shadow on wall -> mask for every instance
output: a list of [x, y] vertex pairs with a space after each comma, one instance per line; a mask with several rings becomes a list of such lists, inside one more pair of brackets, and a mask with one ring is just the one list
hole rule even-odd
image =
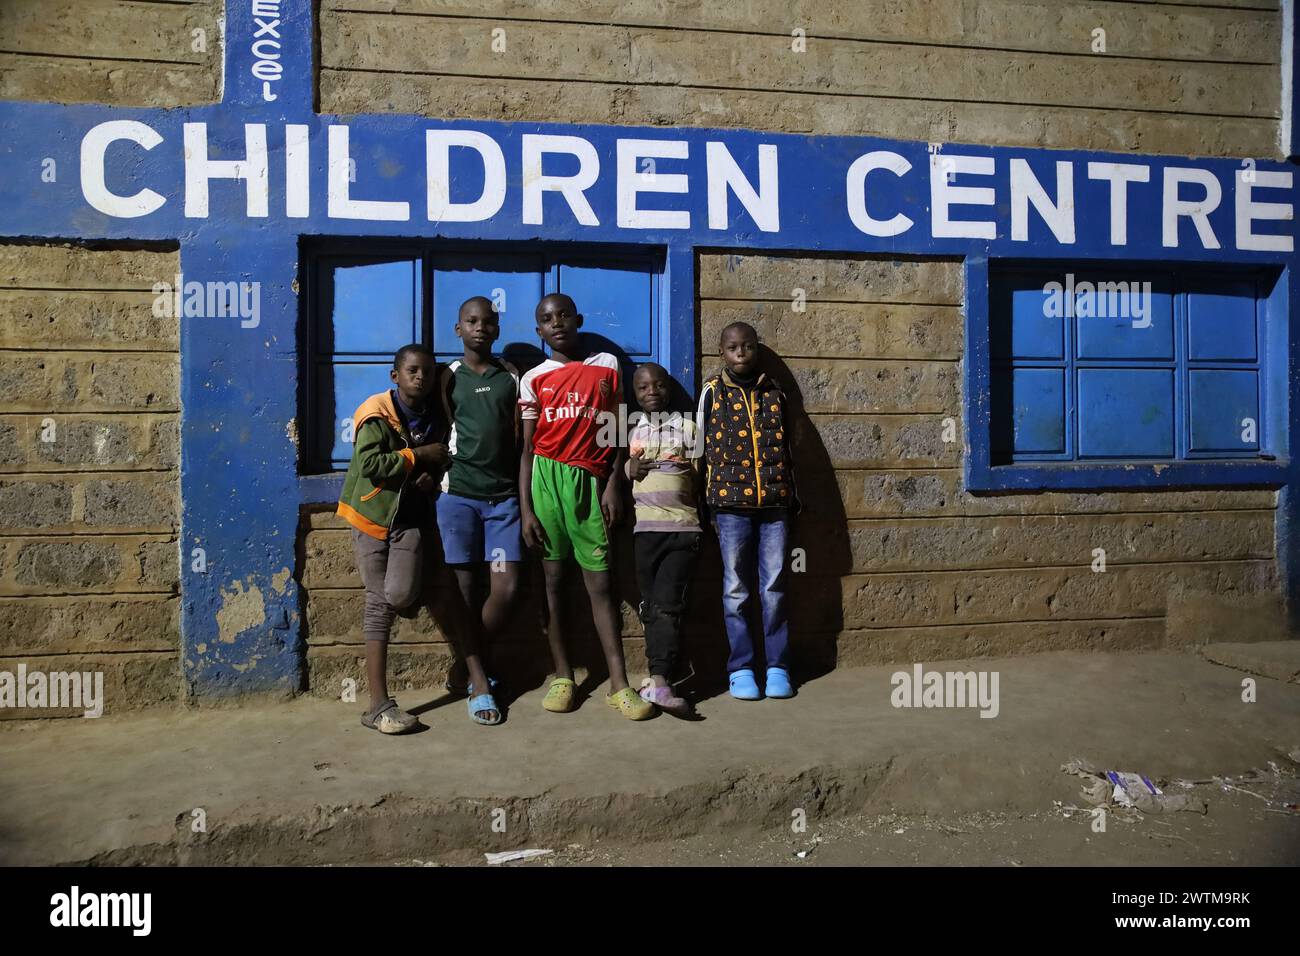
[[[845, 510], [831, 458], [805, 408], [802, 391], [794, 374], [782, 359], [766, 345], [759, 346], [765, 371], [778, 381], [786, 396], [787, 427], [794, 461], [797, 493], [802, 507], [792, 523], [787, 591], [790, 613], [791, 650], [795, 672], [804, 680], [825, 674], [835, 667], [837, 636], [844, 626], [840, 577], [851, 572], [852, 560]], [[709, 528], [688, 616], [687, 645], [703, 687], [720, 688], [726, 685], [727, 644], [721, 610], [721, 563], [716, 537]], [[757, 653], [762, 654], [760, 606], [755, 599], [750, 617]], [[717, 360], [703, 367], [702, 381], [716, 375], [721, 363]]]

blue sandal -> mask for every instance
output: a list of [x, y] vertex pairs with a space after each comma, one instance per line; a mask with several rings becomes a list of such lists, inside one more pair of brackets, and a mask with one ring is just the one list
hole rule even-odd
[[[469, 684], [467, 688], [469, 696], [467, 703], [469, 716], [472, 721], [481, 725], [494, 726], [503, 722], [503, 715], [501, 710], [490, 691], [496, 687], [498, 682], [494, 679], [489, 678], [489, 693], [475, 695], [473, 685]], [[479, 717], [478, 713], [493, 710], [496, 714], [496, 719], [492, 720]]]

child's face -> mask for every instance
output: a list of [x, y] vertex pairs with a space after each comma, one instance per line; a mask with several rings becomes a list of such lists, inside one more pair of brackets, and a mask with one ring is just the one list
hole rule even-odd
[[537, 308], [536, 315], [536, 329], [539, 335], [551, 349], [566, 354], [578, 345], [578, 331], [582, 325], [582, 317], [567, 298], [557, 296], [544, 298]]
[[729, 329], [723, 336], [720, 346], [720, 355], [730, 372], [744, 376], [748, 376], [758, 370], [759, 361], [758, 338], [750, 329], [740, 329]]
[[429, 356], [416, 353], [408, 353], [402, 357], [401, 364], [391, 372], [392, 381], [397, 385], [399, 393], [403, 401], [412, 407], [421, 408], [434, 389], [436, 381], [436, 372], [434, 360]]
[[500, 334], [498, 314], [487, 304], [480, 301], [474, 301], [463, 307], [459, 314], [455, 329], [456, 334], [466, 346], [477, 352], [484, 352], [489, 350]]
[[644, 367], [637, 370], [633, 378], [633, 391], [638, 404], [644, 411], [653, 413], [662, 411], [668, 403], [670, 385], [666, 375], [658, 369]]

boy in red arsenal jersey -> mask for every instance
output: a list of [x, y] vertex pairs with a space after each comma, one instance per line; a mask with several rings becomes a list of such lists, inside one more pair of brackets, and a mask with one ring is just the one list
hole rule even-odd
[[601, 447], [602, 425], [618, 412], [621, 396], [617, 358], [605, 352], [588, 352], [577, 334], [583, 320], [570, 296], [556, 293], [543, 297], [536, 309], [537, 332], [550, 348], [551, 357], [525, 374], [519, 384], [524, 450], [520, 479], [520, 504], [523, 541], [531, 548], [542, 550], [549, 618], [548, 635], [556, 673], [542, 705], [552, 712], [569, 712], [576, 706], [576, 689], [562, 631], [563, 578], [570, 558], [580, 565], [610, 677], [611, 692], [606, 702], [632, 720], [650, 717], [655, 709], [628, 686], [620, 637], [620, 622], [612, 591], [608, 559], [608, 529], [622, 520], [622, 487], [624, 451], [615, 440], [612, 447]]

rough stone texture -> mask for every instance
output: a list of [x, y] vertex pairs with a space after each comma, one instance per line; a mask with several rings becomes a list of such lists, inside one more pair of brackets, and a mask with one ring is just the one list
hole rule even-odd
[[178, 588], [178, 564], [175, 538], [168, 535], [135, 535], [118, 534], [109, 536], [79, 535], [24, 537], [0, 536], [0, 594], [37, 596], [91, 593], [140, 593], [175, 594]]
[[[799, 133], [885, 136], [916, 140], [1209, 155], [1276, 155], [1280, 94], [1278, 10], [1173, 8], [1152, 4], [1041, 3], [1030, 0], [983, 0], [969, 4], [868, 2], [828, 10], [816, 4], [670, 5], [641, 2], [593, 2], [534, 8], [509, 0], [481, 4], [337, 0], [324, 6], [321, 30], [321, 100], [324, 111], [391, 111], [460, 118], [732, 127]], [[1092, 30], [1106, 28], [1106, 53], [1092, 53]], [[492, 52], [492, 29], [506, 30], [507, 52]], [[806, 30], [806, 50], [793, 52], [791, 31]]]
[[1222, 641], [1239, 642], [1262, 642], [1282, 640], [1298, 636], [1288, 632], [1281, 593], [1268, 593], [1256, 595], [1226, 594], [1209, 591], [1190, 590], [1186, 593], [1171, 595], [1166, 625], [1166, 640], [1169, 645], [1187, 647]]
[[1108, 620], [1096, 621], [1030, 622], [853, 630], [833, 636], [824, 643], [824, 666], [861, 666], [882, 663], [904, 663], [933, 658], [937, 655], [955, 653], [971, 658], [1031, 654], [1062, 650], [1113, 652], [1148, 650], [1160, 647], [1163, 640], [1163, 626], [1159, 620]]
[[92, 529], [104, 531], [175, 531], [178, 526], [178, 492], [175, 476], [164, 472], [145, 472], [137, 475], [108, 478], [86, 475], [57, 474], [34, 476], [19, 480], [0, 479], [0, 531], [15, 533], [65, 533]]
[[700, 299], [767, 300], [791, 301], [794, 288], [803, 289], [809, 302], [878, 303], [904, 303], [960, 306], [962, 302], [962, 283], [960, 263], [942, 260], [923, 260], [781, 256], [757, 254], [700, 255], [696, 268]]
[[1043, 0], [989, 0], [963, 5], [946, 0], [914, 0], [903, 5], [892, 0], [865, 0], [841, 6], [810, 0], [755, 0], [732, 6], [656, 0], [343, 0], [325, 0], [324, 9], [470, 17], [488, 16], [506, 21], [609, 23], [631, 26], [671, 26], [692, 30], [726, 30], [787, 35], [786, 24], [801, 26], [810, 37], [909, 42], [1074, 53], [1091, 46], [1091, 31], [1100, 21], [1108, 25], [1107, 52], [1112, 56], [1168, 57], [1171, 50], [1211, 59], [1250, 62], [1276, 62], [1280, 27], [1275, 4], [1213, 2], [1212, 6], [1243, 9], [1147, 9], [1086, 2], [1054, 3]]
[[[0, 6], [0, 36], [4, 37], [4, 52], [0, 54], [0, 99], [107, 103], [119, 106], [167, 107], [215, 102], [218, 97], [222, 67], [220, 0], [203, 0], [182, 4], [102, 0], [91, 4], [69, 0], [8, 0]], [[202, 30], [202, 45], [194, 34]]]
[[1086, 567], [1028, 570], [968, 571], [845, 576], [842, 580], [845, 628], [1025, 621], [1036, 618], [1056, 620], [1122, 617], [1157, 617], [1166, 613], [1167, 604], [1188, 590], [1229, 595], [1275, 594], [1278, 585], [1273, 561], [1238, 562], [1116, 566], [1101, 575]]
[[[118, 707], [132, 707], [176, 699], [180, 687], [178, 667], [178, 390], [177, 323], [152, 317], [152, 283], [171, 280], [180, 267], [176, 251], [90, 249], [74, 245], [0, 243], [0, 445], [0, 639], [0, 668], [10, 668], [22, 655], [55, 654], [58, 661], [83, 657], [101, 671]], [[0, 26], [35, 17], [36, 6], [25, 2], [0, 11]], [[86, 7], [88, 22], [146, 4], [120, 3], [108, 10]], [[165, 22], [201, 11], [148, 4]], [[56, 3], [39, 15], [66, 18], [73, 5]]]
[[51, 413], [133, 411], [178, 411], [179, 362], [176, 353], [101, 353], [94, 357], [78, 352], [0, 352], [0, 400], [9, 411], [47, 415]]
[[1289, 640], [1285, 641], [1242, 643], [1212, 643], [1200, 647], [1200, 655], [1209, 660], [1241, 671], [1291, 683], [1300, 683], [1300, 641]]
[[[25, 656], [0, 658], [0, 670], [16, 673], [18, 666], [24, 663], [28, 671], [102, 673], [104, 717], [173, 702], [179, 698], [180, 676], [177, 653], [173, 651], [142, 652], [105, 654], [81, 653], [62, 654], [52, 657]], [[83, 709], [65, 710], [50, 708], [2, 708], [0, 712], [0, 721], [44, 719], [55, 717], [73, 717], [82, 719]]]
[[917, 569], [962, 569], [1042, 565], [1090, 567], [1096, 548], [1105, 549], [1107, 567], [1131, 563], [1244, 559], [1271, 560], [1274, 556], [1274, 515], [1270, 512], [1241, 512], [1232, 514], [1200, 513], [1134, 515], [992, 517], [893, 521], [850, 521], [847, 532], [855, 569], [866, 571]]
[[[0, 288], [0, 338], [8, 347], [41, 349], [56, 341], [66, 348], [91, 349], [120, 347], [121, 343], [129, 343], [132, 348], [175, 350], [178, 344], [178, 323], [176, 318], [153, 316], [154, 293], [132, 291], [58, 292]], [[171, 277], [160, 277], [156, 281], [172, 281]]]
[[805, 410], [810, 413], [844, 413], [861, 414], [884, 413], [925, 414], [937, 413], [958, 415], [958, 366], [952, 362], [888, 360], [867, 360], [847, 361], [823, 359], [791, 359], [783, 363]]
[[21, 597], [0, 599], [0, 660], [11, 656], [130, 650], [157, 651], [178, 649], [178, 600], [157, 595], [122, 595], [107, 597]]
[[107, 414], [74, 415], [73, 414], [0, 415], [0, 473], [38, 471], [45, 473], [70, 471], [139, 470], [162, 471], [175, 468], [177, 461], [177, 418], [170, 414], [138, 414], [126, 416]]
[[958, 443], [943, 441], [945, 415], [840, 415], [814, 414], [803, 420], [797, 420], [791, 430], [794, 437], [794, 451], [800, 461], [824, 459], [838, 468], [958, 466], [962, 449]]
[[701, 301], [700, 342], [705, 354], [715, 351], [722, 328], [735, 321], [744, 321], [754, 326], [766, 344], [785, 358], [848, 358], [957, 360], [960, 356], [960, 320], [955, 306], [942, 306], [882, 303], [805, 303], [804, 311], [796, 311], [793, 296], [784, 302], [730, 302], [710, 300]]
[[501, 24], [490, 19], [392, 16], [339, 12], [323, 19], [321, 41], [322, 67], [439, 75], [499, 76], [509, 78], [836, 93], [858, 96], [892, 96], [944, 101], [977, 101], [1117, 109], [1171, 110], [1216, 115], [1272, 116], [1279, 107], [1278, 73], [1271, 65], [1176, 62], [1095, 56], [1064, 57], [1007, 51], [991, 56], [984, 51], [959, 47], [909, 46], [814, 38], [805, 51], [793, 51], [790, 34], [762, 35], [681, 30], [676, 24], [636, 29], [588, 23], [559, 23], [506, 27], [507, 51], [493, 51], [491, 30]]
[[801, 494], [805, 501], [838, 497], [847, 517], [922, 517], [955, 514], [1080, 514], [1208, 511], [1273, 510], [1276, 506], [1276, 492], [1265, 490], [1210, 490], [1082, 492], [1044, 492], [1037, 494], [975, 495], [962, 491], [960, 471], [953, 469], [906, 469], [889, 471], [850, 469], [837, 470], [831, 483], [823, 473], [801, 481]]

